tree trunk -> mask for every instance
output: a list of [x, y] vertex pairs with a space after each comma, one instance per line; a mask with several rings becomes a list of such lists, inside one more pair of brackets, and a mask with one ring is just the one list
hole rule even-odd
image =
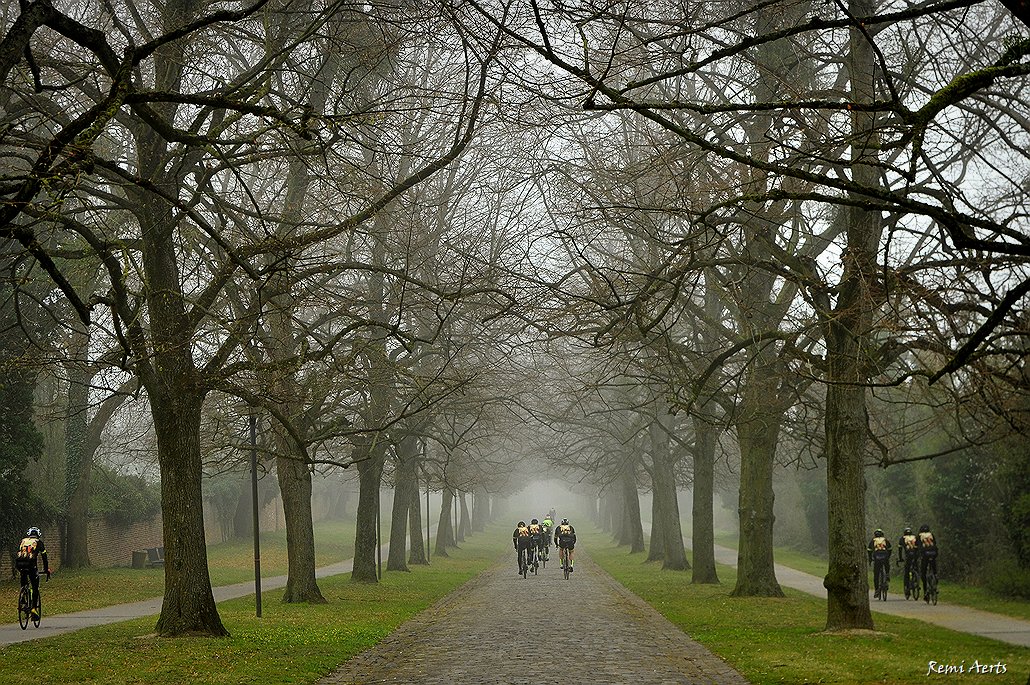
[[[137, 361], [136, 370], [148, 396], [153, 419], [161, 479], [165, 591], [156, 631], [161, 636], [201, 635], [206, 636], [227, 636], [214, 602], [207, 562], [202, 489], [202, 461], [200, 445], [201, 414], [206, 392], [192, 357], [195, 325], [187, 314], [178, 264], [177, 215], [165, 198], [141, 188], [129, 190], [141, 228], [140, 240], [147, 316], [126, 319], [126, 338], [131, 344]], [[138, 134], [138, 161], [141, 172], [172, 197], [178, 197], [180, 182], [167, 170], [168, 144], [154, 131], [141, 125], [133, 131]], [[159, 46], [155, 52], [157, 89], [174, 91], [187, 60], [183, 40]], [[163, 7], [172, 25], [188, 15], [189, 7], [171, 1]], [[156, 103], [155, 109], [168, 120], [174, 119], [175, 104]]]
[[489, 519], [489, 496], [485, 489], [481, 487], [476, 487], [473, 491], [472, 528], [472, 532], [484, 532]]
[[623, 507], [621, 495], [617, 489], [617, 485], [613, 483], [610, 491], [603, 496], [602, 500], [605, 513], [602, 517], [604, 524], [601, 528], [608, 533], [617, 541], [620, 532], [622, 528], [622, 513]]
[[[783, 596], [775, 575], [773, 559], [773, 500], [772, 477], [780, 428], [786, 408], [780, 398], [782, 370], [775, 345], [761, 345], [754, 349], [745, 375], [742, 396], [734, 421], [740, 451], [741, 467], [738, 509], [740, 531], [737, 578], [732, 596]], [[742, 335], [748, 337], [780, 327], [786, 310], [776, 296], [776, 276], [768, 270], [747, 268], [739, 273], [744, 277], [738, 296], [738, 319]], [[766, 102], [782, 99], [783, 83], [778, 78], [779, 73], [789, 73], [798, 60], [786, 40], [765, 42], [757, 48], [761, 67], [752, 86], [756, 101]], [[764, 259], [769, 241], [775, 240], [782, 218], [756, 202], [748, 207], [742, 224], [745, 256], [749, 259]], [[775, 119], [770, 111], [751, 116], [745, 125], [750, 153], [756, 160], [769, 161]], [[763, 7], [756, 12], [756, 29], [763, 35], [778, 29], [793, 16], [790, 9]], [[761, 194], [770, 188], [769, 173], [751, 166], [747, 171], [747, 192]]]
[[92, 451], [87, 450], [86, 441], [89, 400], [89, 385], [93, 375], [84, 361], [86, 357], [89, 339], [88, 334], [82, 331], [74, 330], [68, 356], [72, 361], [67, 365], [69, 386], [65, 432], [66, 471], [65, 494], [66, 535], [60, 566], [73, 569], [90, 567], [87, 540], [89, 509], [90, 478], [92, 467]]
[[714, 469], [717, 431], [703, 418], [694, 417], [693, 421], [695, 434], [695, 444], [693, 478], [692, 531], [692, 550], [693, 556], [692, 583], [718, 583], [714, 550]]
[[660, 531], [663, 537], [663, 546], [664, 554], [662, 569], [667, 570], [687, 570], [690, 566], [686, 557], [685, 546], [683, 540], [678, 501], [673, 468], [667, 457], [662, 457], [660, 463], [661, 483], [659, 487], [661, 494], [659, 512], [661, 518]]
[[471, 535], [472, 531], [470, 514], [465, 492], [460, 492], [459, 497], [460, 509], [458, 539], [460, 541], [464, 541], [466, 537]]
[[[163, 386], [171, 391], [164, 393], [148, 389], [158, 447], [158, 458], [162, 476], [161, 483], [163, 525], [165, 592], [156, 631], [161, 636], [200, 635], [213, 636], [229, 635], [221, 622], [214, 600], [208, 570], [204, 530], [202, 486], [202, 461], [199, 441], [201, 412], [203, 397], [199, 392], [190, 392], [185, 384], [171, 383]], [[161, 375], [162, 361], [159, 357], [155, 361]]]
[[737, 423], [737, 431], [741, 457], [738, 509], [740, 536], [738, 548], [737, 582], [730, 596], [761, 596], [782, 597], [783, 593], [776, 579], [773, 552], [774, 495], [772, 481], [776, 449], [780, 427], [778, 420], [768, 406], [770, 390], [763, 377], [759, 378], [756, 373], [749, 376]]
[[[417, 448], [418, 440], [416, 436], [404, 435], [396, 449], [398, 462], [395, 478], [395, 486], [391, 518], [391, 527], [387, 570], [408, 571], [406, 560], [409, 514], [409, 510], [412, 505], [412, 492], [416, 493], [415, 499], [417, 500], [417, 479], [416, 470]], [[420, 534], [413, 537], [413, 541], [422, 538]]]
[[429, 561], [426, 556], [426, 549], [422, 526], [420, 492], [418, 486], [417, 474], [416, 472], [415, 487], [411, 490], [408, 510], [409, 516], [409, 529], [411, 541], [410, 555], [408, 561], [408, 565], [427, 565]]
[[661, 529], [660, 498], [656, 495], [652, 488], [652, 510], [650, 540], [647, 562], [654, 562], [663, 560], [665, 556], [664, 539]]
[[636, 462], [628, 457], [621, 474], [620, 483], [622, 494], [624, 515], [619, 545], [630, 545], [630, 554], [644, 552], [643, 533], [636, 479]]
[[311, 503], [312, 487], [311, 474], [306, 463], [292, 448], [292, 444], [282, 444], [290, 439], [284, 435], [285, 440], [280, 440], [280, 448], [294, 452], [293, 457], [277, 457], [276, 468], [283, 503], [288, 555], [288, 575], [283, 601], [288, 603], [297, 602], [326, 603], [326, 599], [321, 593], [315, 577], [315, 552]]
[[378, 536], [377, 521], [380, 505], [380, 489], [385, 460], [385, 449], [381, 442], [373, 438], [363, 443], [356, 457], [360, 459], [357, 463], [359, 474], [359, 490], [356, 522], [355, 551], [351, 577], [353, 581], [368, 582], [378, 582], [377, 563], [377, 548], [380, 543]]
[[[843, 254], [843, 269], [836, 305], [825, 321], [827, 353], [827, 390], [825, 420], [827, 471], [828, 544], [829, 564], [824, 583], [828, 593], [826, 630], [874, 628], [869, 605], [865, 547], [865, 505], [864, 450], [868, 427], [865, 385], [868, 381], [867, 362], [863, 352], [872, 328], [874, 297], [871, 291], [878, 279], [876, 258], [882, 227], [880, 212], [847, 208], [847, 246]], [[853, 111], [851, 115], [854, 134], [852, 171], [856, 184], [877, 186], [880, 178], [876, 162], [879, 144], [874, 113]], [[875, 98], [875, 56], [863, 30], [851, 29], [849, 63], [854, 102], [872, 102]], [[851, 0], [848, 10], [855, 16], [866, 16], [877, 9], [873, 0]]]
[[349, 490], [345, 484], [339, 482], [331, 498], [328, 516], [329, 520], [344, 520], [347, 515], [347, 507], [349, 499]]
[[685, 570], [689, 568], [682, 533], [678, 501], [675, 468], [675, 458], [672, 453], [670, 435], [672, 427], [667, 405], [659, 402], [657, 415], [649, 431], [652, 445], [653, 474], [653, 496], [658, 503], [657, 510], [657, 518], [659, 522], [659, 531], [663, 539], [663, 570]]
[[456, 547], [453, 529], [453, 510], [454, 492], [450, 487], [445, 485], [442, 494], [442, 503], [434, 553], [438, 556], [448, 557], [446, 547]]

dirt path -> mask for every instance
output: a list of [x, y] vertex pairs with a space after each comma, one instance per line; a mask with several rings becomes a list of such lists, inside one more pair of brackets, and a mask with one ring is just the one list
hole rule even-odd
[[416, 682], [427, 685], [468, 682], [538, 685], [553, 683], [741, 684], [747, 680], [607, 575], [581, 551], [577, 551], [576, 570], [567, 582], [554, 562], [526, 580], [516, 574], [514, 560], [507, 558], [400, 627], [376, 647], [352, 659], [321, 681], [321, 685]]

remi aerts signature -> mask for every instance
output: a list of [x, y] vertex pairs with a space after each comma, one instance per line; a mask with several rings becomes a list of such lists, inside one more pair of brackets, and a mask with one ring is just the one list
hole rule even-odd
[[1007, 672], [1007, 667], [1005, 663], [1000, 662], [992, 663], [982, 662], [974, 659], [970, 665], [964, 660], [959, 663], [948, 663], [931, 660], [928, 664], [927, 676], [936, 675], [961, 674], [1003, 674]]

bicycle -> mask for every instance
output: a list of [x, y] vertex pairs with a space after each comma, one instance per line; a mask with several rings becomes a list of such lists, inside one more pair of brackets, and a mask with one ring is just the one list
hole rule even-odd
[[[906, 563], [904, 574], [904, 589], [906, 599], [918, 600], [920, 597], [920, 585], [916, 570], [915, 565]], [[897, 564], [901, 565], [903, 563], [900, 559]]]
[[931, 603], [936, 606], [938, 601], [938, 580], [935, 568], [932, 566], [928, 566], [926, 571], [925, 592], [925, 598]]
[[528, 578], [528, 567], [527, 558], [528, 548], [520, 548], [518, 551], [520, 574], [524, 578]]
[[541, 562], [542, 567], [546, 569], [546, 564], [548, 560], [549, 546], [541, 546], [538, 552], [538, 556]]
[[874, 578], [874, 588], [876, 592], [875, 596], [882, 601], [886, 601], [889, 584], [889, 575], [888, 564], [884, 563], [879, 568], [879, 570]]
[[[35, 627], [39, 628], [41, 617], [41, 601], [39, 597], [33, 595], [31, 580], [27, 579], [25, 583], [21, 585], [18, 602], [18, 606], [19, 624], [22, 630], [26, 630], [30, 619]], [[34, 599], [37, 611], [33, 614]]]
[[559, 559], [561, 563], [564, 575], [564, 579], [568, 580], [570, 576], [571, 566], [568, 557], [568, 549], [563, 547], [559, 547]]
[[538, 575], [539, 563], [536, 547], [530, 547], [527, 551], [527, 566], [530, 567], [534, 575]]

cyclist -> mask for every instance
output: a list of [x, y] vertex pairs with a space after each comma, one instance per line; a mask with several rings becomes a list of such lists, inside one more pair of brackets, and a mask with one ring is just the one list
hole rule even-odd
[[937, 575], [937, 570], [936, 561], [938, 553], [938, 546], [928, 524], [923, 524], [920, 528], [918, 536], [918, 544], [920, 556], [920, 575], [924, 590], [924, 600], [928, 603], [932, 600], [925, 591], [927, 584], [927, 571], [928, 567], [932, 568], [934, 574]]
[[[903, 578], [906, 582], [910, 576], [917, 579], [915, 580], [916, 586], [915, 588], [917, 596], [919, 587], [916, 569], [919, 557], [918, 537], [913, 532], [912, 527], [906, 526], [901, 536], [898, 541], [898, 564], [904, 563], [904, 569]], [[909, 589], [906, 585], [905, 591], [907, 599], [909, 593]]]
[[513, 533], [513, 544], [517, 553], [518, 575], [522, 575], [523, 565], [526, 561], [528, 556], [528, 551], [533, 543], [533, 539], [530, 532], [529, 528], [524, 521], [519, 521]]
[[[884, 535], [882, 529], [878, 528], [874, 532], [872, 538], [867, 547], [867, 553], [869, 562], [874, 564], [873, 572], [875, 592], [875, 598], [880, 600], [881, 596], [880, 580], [881, 569], [889, 576], [889, 563], [891, 556], [891, 543]], [[883, 588], [883, 592], [886, 593], [886, 588]]]
[[540, 523], [542, 531], [540, 553], [544, 561], [548, 559], [551, 538], [550, 537], [553, 527], [553, 521], [550, 516], [546, 516]]
[[34, 619], [39, 617], [39, 608], [40, 604], [39, 587], [38, 558], [42, 558], [44, 572], [49, 580], [51, 573], [49, 566], [47, 553], [40, 529], [34, 526], [28, 529], [25, 536], [21, 541], [15, 562], [16, 567], [21, 573], [21, 584], [24, 585], [31, 581], [34, 601], [31, 612]]
[[566, 556], [569, 570], [573, 572], [573, 558], [574, 548], [576, 541], [576, 535], [574, 527], [570, 524], [567, 518], [563, 518], [560, 523], [555, 529], [554, 536], [554, 544], [559, 550], [566, 549]]
[[532, 540], [527, 558], [527, 562], [531, 567], [539, 565], [538, 556], [541, 544], [543, 533], [542, 527], [537, 519], [533, 518], [528, 526]]

